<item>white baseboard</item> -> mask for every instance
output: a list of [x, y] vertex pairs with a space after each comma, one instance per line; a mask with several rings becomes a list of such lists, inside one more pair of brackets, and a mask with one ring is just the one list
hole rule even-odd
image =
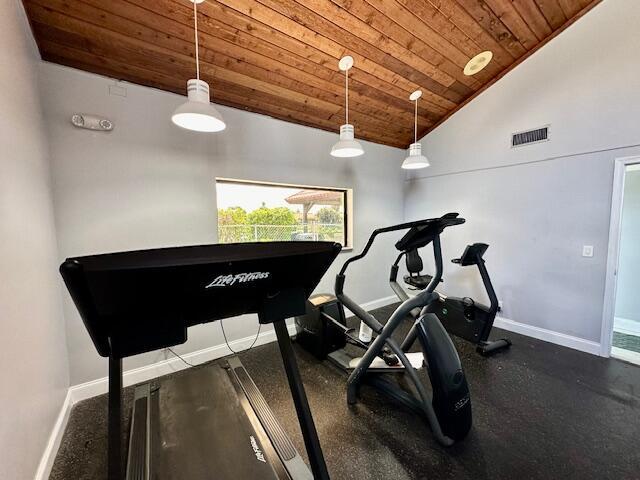
[[[548, 342], [596, 355], [601, 355], [601, 349], [600, 343], [538, 327], [533, 326], [502, 317], [496, 317], [494, 321], [494, 325], [499, 328], [517, 333]], [[368, 311], [386, 306], [400, 301], [397, 296], [393, 295], [362, 304], [361, 306]]]
[[[367, 302], [360, 304], [360, 305], [364, 310], [369, 311], [389, 305], [400, 301], [397, 296], [393, 295], [391, 296], [385, 297]], [[346, 307], [347, 314], [352, 312]]]
[[612, 346], [611, 351], [611, 357], [631, 363], [636, 365], [640, 365], [640, 353], [635, 352], [627, 350]]
[[55, 423], [42, 456], [35, 475], [34, 480], [48, 480], [62, 437], [68, 421], [72, 405], [72, 398], [70, 390], [68, 390], [62, 406]]
[[600, 343], [538, 327], [525, 324], [501, 317], [496, 317], [494, 323], [495, 327], [521, 334], [534, 338], [559, 345], [596, 355], [601, 355], [601, 349]]

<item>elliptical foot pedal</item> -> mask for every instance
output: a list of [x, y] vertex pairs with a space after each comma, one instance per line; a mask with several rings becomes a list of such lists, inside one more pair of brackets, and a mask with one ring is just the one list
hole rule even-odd
[[[350, 371], [354, 370], [362, 359], [362, 357], [353, 357], [349, 355], [343, 350], [338, 350], [328, 355], [328, 358], [340, 367]], [[381, 357], [376, 357], [368, 368], [367, 370], [371, 372], [401, 372], [405, 370], [404, 365], [400, 362], [396, 365], [388, 365]], [[415, 370], [419, 369], [424, 366], [424, 355], [420, 352], [413, 353], [406, 353], [405, 355]]]
[[495, 341], [484, 342], [480, 344], [476, 347], [476, 350], [481, 356], [488, 357], [493, 355], [500, 351], [509, 349], [512, 345], [512, 342], [508, 339], [500, 339]]

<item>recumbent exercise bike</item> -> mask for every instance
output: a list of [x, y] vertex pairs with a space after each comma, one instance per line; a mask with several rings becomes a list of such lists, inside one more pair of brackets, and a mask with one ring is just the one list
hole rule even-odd
[[[472, 343], [476, 345], [476, 351], [484, 356], [489, 356], [497, 352], [508, 348], [512, 345], [511, 341], [505, 338], [492, 341], [488, 340], [496, 314], [499, 309], [499, 303], [486, 268], [483, 257], [489, 245], [482, 243], [476, 243], [467, 246], [461, 257], [451, 261], [461, 266], [477, 266], [490, 302], [488, 307], [468, 297], [458, 297], [446, 296], [438, 292], [439, 300], [429, 305], [428, 310], [436, 315], [449, 333]], [[391, 269], [390, 282], [392, 288], [398, 297], [402, 301], [409, 297], [398, 283], [397, 278], [399, 263], [404, 255], [408, 273], [402, 280], [414, 290], [425, 290], [434, 277], [427, 274], [422, 274], [423, 263], [417, 248], [407, 250], [401, 251]], [[421, 312], [414, 310], [411, 314], [415, 317]]]

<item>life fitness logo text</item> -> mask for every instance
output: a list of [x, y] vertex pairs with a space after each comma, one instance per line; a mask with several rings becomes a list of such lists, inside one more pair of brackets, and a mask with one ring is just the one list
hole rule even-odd
[[261, 462], [266, 463], [266, 460], [264, 454], [260, 448], [254, 436], [250, 435], [250, 443], [255, 455], [257, 460]]
[[204, 288], [222, 287], [226, 287], [234, 285], [240, 283], [246, 283], [269, 278], [272, 274], [269, 272], [253, 272], [249, 273], [241, 273], [233, 275], [221, 275], [219, 276]]

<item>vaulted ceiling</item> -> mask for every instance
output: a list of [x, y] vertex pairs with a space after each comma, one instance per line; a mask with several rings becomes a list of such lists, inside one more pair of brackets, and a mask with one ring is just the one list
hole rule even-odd
[[[338, 60], [345, 55], [352, 55], [356, 62], [350, 73], [350, 120], [356, 127], [356, 137], [403, 148], [413, 141], [413, 105], [407, 96], [418, 88], [422, 90], [418, 126], [420, 137], [593, 7], [598, 0], [207, 0], [198, 6], [200, 37], [201, 77], [210, 83], [214, 102], [334, 132], [344, 121], [344, 74], [337, 69]], [[193, 4], [188, 0], [23, 0], [43, 60], [185, 95], [187, 79], [194, 77]], [[462, 70], [470, 58], [484, 50], [493, 51], [493, 61], [475, 76], [465, 76]]]

